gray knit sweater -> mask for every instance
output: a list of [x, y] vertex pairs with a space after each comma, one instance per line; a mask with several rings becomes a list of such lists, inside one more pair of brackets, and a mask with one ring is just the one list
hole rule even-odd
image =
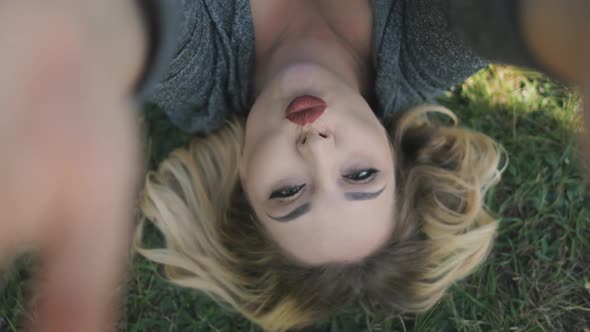
[[[373, 89], [376, 102], [375, 113], [382, 117], [434, 99], [444, 90], [463, 81], [490, 61], [537, 67], [524, 42], [519, 24], [519, 0], [476, 1], [466, 0], [372, 0], [373, 18], [373, 63], [376, 76]], [[189, 133], [207, 133], [220, 127], [228, 116], [234, 113], [247, 114], [253, 102], [251, 98], [251, 82], [254, 60], [254, 29], [249, 0], [156, 0], [159, 8], [154, 12], [158, 30], [156, 47], [142, 92], [143, 99], [161, 107], [176, 126]]]

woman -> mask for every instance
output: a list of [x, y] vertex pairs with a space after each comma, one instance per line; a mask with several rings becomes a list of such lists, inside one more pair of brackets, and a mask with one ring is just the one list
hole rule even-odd
[[[166, 264], [169, 277], [179, 284], [197, 288], [229, 304], [267, 329], [280, 330], [308, 324], [358, 301], [374, 309], [418, 311], [431, 307], [453, 281], [465, 276], [486, 256], [496, 225], [481, 207], [481, 198], [498, 177], [498, 151], [494, 143], [479, 134], [438, 125], [424, 116], [428, 109], [402, 113], [470, 75], [484, 64], [475, 54], [520, 65], [537, 65], [581, 85], [587, 81], [589, 47], [586, 41], [588, 4], [582, 0], [562, 2], [522, 0], [473, 5], [462, 1], [332, 2], [196, 1], [183, 1], [180, 18], [173, 14], [176, 2], [141, 2], [148, 24], [143, 26], [139, 10], [127, 2], [61, 0], [51, 8], [45, 2], [2, 3], [0, 32], [23, 31], [17, 38], [9, 33], [0, 34], [0, 42], [8, 45], [2, 67], [2, 141], [1, 152], [14, 156], [2, 171], [2, 210], [15, 222], [3, 224], [2, 251], [37, 247], [46, 259], [41, 294], [48, 293], [37, 322], [45, 330], [105, 330], [101, 322], [108, 320], [112, 288], [121, 265], [126, 230], [121, 221], [130, 211], [132, 167], [136, 161], [132, 121], [121, 112], [144, 63], [150, 68], [141, 95], [163, 107], [177, 126], [192, 133], [212, 133], [193, 145], [193, 152], [178, 150], [147, 185], [144, 213], [158, 225], [168, 240], [165, 251], [142, 251], [148, 258]], [[23, 165], [38, 165], [39, 160], [52, 163], [33, 172]], [[77, 320], [60, 319], [74, 308]], [[230, 125], [221, 128], [229, 116], [235, 116]], [[178, 31], [172, 28], [176, 21], [182, 22]]]
[[[303, 326], [341, 312], [354, 304], [361, 304], [372, 311], [390, 314], [420, 312], [433, 306], [453, 282], [467, 275], [484, 260], [490, 250], [497, 224], [482, 206], [486, 190], [499, 179], [499, 150], [495, 143], [486, 136], [455, 127], [437, 126], [424, 119], [425, 113], [434, 111], [447, 112], [434, 107], [411, 110], [402, 119], [377, 133], [391, 136], [393, 141], [378, 152], [388, 156], [371, 168], [342, 175], [342, 190], [331, 193], [300, 193], [309, 183], [278, 190], [265, 197], [277, 196], [286, 201], [286, 209], [278, 204], [278, 217], [258, 211], [236, 166], [245, 156], [241, 155], [244, 133], [239, 119], [206, 138], [194, 139], [190, 149], [176, 150], [147, 181], [142, 211], [163, 232], [166, 249], [138, 249], [146, 258], [164, 265], [167, 278], [178, 285], [198, 289], [227, 304], [267, 330], [276, 331]], [[325, 141], [312, 143], [322, 153], [335, 155], [339, 152]], [[323, 185], [331, 168], [311, 168], [321, 174], [316, 188]], [[290, 165], [280, 159], [271, 166], [286, 165], [262, 174], [287, 170]], [[141, 240], [142, 224], [137, 235], [137, 242]], [[314, 205], [315, 213], [305, 204]]]
[[[268, 331], [301, 327], [340, 312], [352, 304], [390, 313], [423, 311], [434, 305], [453, 282], [467, 275], [487, 257], [497, 224], [485, 211], [482, 201], [488, 188], [499, 179], [500, 149], [488, 138], [461, 128], [441, 126], [427, 117], [429, 112], [453, 114], [438, 107], [407, 109], [434, 98], [441, 91], [465, 79], [486, 63], [469, 48], [474, 47], [486, 57], [538, 67], [520, 30], [519, 9], [528, 14], [527, 2], [502, 1], [473, 8], [460, 1], [273, 1], [239, 1], [225, 2], [189, 1], [184, 4], [184, 21], [179, 46], [168, 76], [156, 86], [150, 100], [160, 105], [178, 127], [190, 133], [208, 135], [194, 140], [191, 148], [175, 151], [147, 181], [142, 211], [164, 233], [166, 249], [139, 249], [144, 256], [165, 266], [167, 277], [178, 285], [196, 288], [229, 305]], [[481, 34], [469, 35], [470, 29], [477, 29]]]

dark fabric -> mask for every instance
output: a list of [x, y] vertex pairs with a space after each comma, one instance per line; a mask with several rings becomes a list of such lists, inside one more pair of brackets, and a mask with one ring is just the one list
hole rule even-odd
[[166, 73], [145, 100], [163, 108], [173, 123], [185, 132], [196, 133], [206, 133], [220, 127], [232, 112], [246, 111], [250, 108], [249, 93], [250, 74], [253, 63], [254, 41], [254, 29], [248, 0], [182, 0], [177, 2], [182, 15], [178, 21], [180, 28], [179, 35], [167, 37], [175, 39], [176, 45], [174, 57], [168, 65]]
[[447, 7], [449, 14], [448, 20], [453, 23], [453, 31], [460, 38], [466, 41], [473, 50], [480, 54], [484, 55], [493, 62], [503, 63], [528, 67], [535, 69], [541, 69], [536, 60], [529, 51], [523, 36], [521, 24], [521, 1], [515, 0], [476, 1], [468, 0], [434, 0], [439, 2], [438, 6]]
[[387, 116], [425, 102], [433, 102], [435, 97], [448, 88], [463, 81], [488, 63], [485, 60], [477, 56], [465, 43], [454, 35], [451, 23], [448, 19], [448, 8], [444, 6], [435, 6], [432, 0], [414, 0], [400, 1], [374, 0], [374, 24], [373, 41], [374, 49], [375, 89], [378, 108], [375, 112], [381, 116]]
[[[374, 94], [377, 116], [387, 116], [425, 102], [432, 102], [442, 91], [461, 82], [486, 65], [489, 60], [533, 67], [537, 67], [526, 46], [519, 27], [519, 0], [482, 1], [456, 0], [372, 0], [373, 16], [373, 63], [375, 74]], [[250, 98], [250, 86], [254, 62], [254, 29], [249, 0], [160, 0], [162, 10], [159, 21], [168, 24], [177, 23], [180, 29], [176, 35], [169, 34], [174, 29], [161, 26], [165, 31], [158, 34], [163, 37], [162, 48], [175, 42], [174, 55], [165, 66], [162, 61], [152, 67], [155, 76], [165, 68], [165, 73], [154, 87], [149, 89], [144, 99], [163, 108], [175, 125], [188, 133], [207, 133], [222, 126], [231, 113], [247, 114], [252, 102]], [[181, 11], [180, 19], [173, 23], [168, 12]], [[169, 50], [159, 50], [165, 54]]]
[[175, 38], [179, 32], [179, 26], [180, 8], [175, 1], [163, 0], [136, 0], [143, 16], [146, 26], [146, 30], [148, 38], [148, 53], [145, 61], [146, 65], [146, 69], [139, 78], [136, 90], [136, 93], [139, 99], [146, 99], [153, 94], [156, 87], [168, 69], [168, 65], [174, 56], [174, 52], [177, 46]]

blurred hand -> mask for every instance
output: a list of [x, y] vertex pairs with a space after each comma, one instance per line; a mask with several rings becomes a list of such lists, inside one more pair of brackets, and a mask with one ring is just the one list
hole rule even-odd
[[585, 87], [582, 88], [583, 96], [583, 108], [582, 112], [584, 119], [584, 132], [582, 145], [585, 150], [585, 170], [587, 171], [587, 175], [590, 180], [590, 78], [589, 78]]
[[587, 164], [590, 168], [590, 40], [589, 36], [590, 32], [590, 0], [522, 0], [521, 4], [522, 26], [524, 36], [530, 49], [538, 62], [546, 68], [572, 83], [577, 84], [585, 96], [584, 114], [585, 130], [583, 146], [584, 146]]
[[36, 331], [104, 331], [113, 330], [118, 300], [117, 290], [126, 267], [134, 199], [141, 162], [138, 147], [138, 135], [132, 105], [128, 96], [141, 67], [145, 45], [140, 20], [131, 1], [109, 0], [99, 1], [49, 0], [0, 2], [0, 142], [0, 212], [0, 263], [25, 251], [37, 252], [42, 264], [33, 303], [35, 320], [29, 328]]

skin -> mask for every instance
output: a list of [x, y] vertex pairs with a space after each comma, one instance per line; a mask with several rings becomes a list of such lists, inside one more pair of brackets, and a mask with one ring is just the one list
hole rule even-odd
[[587, 106], [590, 95], [590, 40], [588, 36], [590, 32], [590, 24], [588, 18], [590, 14], [590, 2], [583, 0], [565, 0], [561, 1], [543, 0], [523, 0], [522, 7], [522, 19], [523, 33], [528, 45], [537, 60], [545, 67], [562, 78], [577, 85], [581, 90], [585, 103], [583, 113], [585, 130], [586, 134], [582, 136], [579, 143], [585, 154], [585, 163], [582, 167], [589, 170], [590, 164], [590, 141], [589, 137], [590, 129], [590, 107]]
[[35, 317], [26, 331], [114, 331], [119, 296], [118, 291], [127, 263], [132, 218], [140, 166], [138, 134], [130, 101], [131, 90], [140, 72], [147, 47], [139, 14], [132, 2], [115, 0], [95, 1], [63, 0], [50, 1], [33, 0], [0, 2], [0, 47], [3, 51], [0, 59], [0, 89], [0, 154], [6, 156], [0, 164], [0, 264], [25, 251], [35, 252], [40, 260], [33, 303], [34, 309], [28, 317]]
[[[242, 183], [257, 217], [275, 242], [290, 256], [303, 264], [315, 265], [329, 263], [358, 261], [375, 251], [385, 242], [394, 228], [393, 211], [395, 182], [393, 153], [385, 130], [361, 94], [369, 87], [370, 32], [371, 18], [368, 2], [336, 2], [323, 1], [278, 2], [270, 8], [267, 3], [254, 1], [252, 5], [257, 39], [257, 64], [255, 78], [256, 99], [247, 121], [244, 151], [239, 165]], [[312, 95], [323, 99], [328, 105], [326, 112], [315, 122], [302, 126], [293, 123], [285, 118], [285, 110], [292, 99], [302, 95]], [[297, 193], [289, 197], [269, 198], [274, 193], [286, 187], [292, 193], [301, 188]], [[294, 211], [305, 208], [308, 203], [310, 211], [296, 218], [283, 218]], [[336, 12], [337, 5], [339, 17], [330, 15]], [[356, 20], [358, 26], [350, 26]]]

